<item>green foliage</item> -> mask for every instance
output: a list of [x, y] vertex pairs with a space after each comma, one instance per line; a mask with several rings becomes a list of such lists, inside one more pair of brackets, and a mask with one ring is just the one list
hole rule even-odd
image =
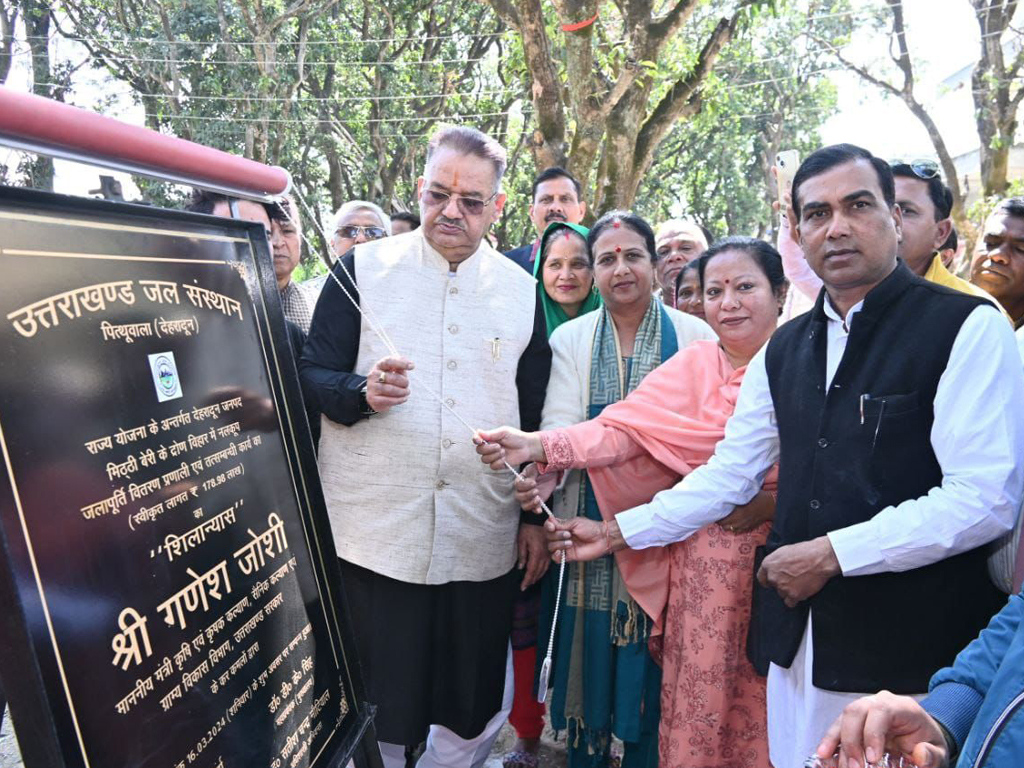
[[1010, 181], [1005, 193], [983, 197], [975, 201], [967, 210], [967, 222], [972, 231], [959, 233], [962, 237], [966, 238], [972, 249], [975, 242], [989, 216], [993, 213], [998, 203], [1008, 198], [1024, 196], [1024, 177]]
[[[299, 194], [325, 222], [336, 207], [349, 199], [371, 199], [388, 211], [416, 208], [415, 183], [423, 165], [427, 136], [440, 121], [465, 122], [493, 134], [506, 145], [510, 161], [504, 184], [510, 200], [493, 230], [499, 248], [516, 247], [536, 237], [526, 214], [534, 168], [529, 145], [534, 125], [522, 40], [505, 29], [489, 5], [456, 0], [308, 0], [304, 3], [246, 0], [61, 0], [55, 8], [60, 34], [80, 41], [144, 110], [149, 127], [290, 169]], [[724, 50], [717, 69], [702, 89], [702, 112], [672, 129], [639, 191], [635, 207], [654, 221], [687, 211], [718, 234], [763, 231], [769, 223], [765, 158], [781, 147], [807, 151], [816, 144], [818, 127], [834, 107], [834, 92], [816, 71], [822, 65], [806, 38], [807, 16], [839, 7], [839, 0], [779, 1], [752, 3], [741, 22], [741, 32]], [[655, 61], [630, 59], [622, 22], [609, 5], [593, 29], [597, 68], [610, 83], [627, 66], [643, 70], [632, 88], [649, 89], [653, 105], [692, 67], [711, 28], [738, 3], [707, 0]], [[326, 244], [304, 206], [299, 206], [314, 252], [305, 252], [301, 269], [318, 273]], [[158, 205], [182, 205], [185, 192], [168, 184], [139, 179], [145, 198]], [[553, 54], [564, 76], [567, 56], [553, 8], [545, 7]], [[819, 32], [837, 41], [850, 30], [834, 27]], [[567, 113], [571, 136], [577, 118]]]
[[702, 109], [694, 118], [678, 123], [662, 145], [656, 161], [639, 192], [635, 208], [654, 222], [681, 215], [692, 217], [719, 237], [739, 234], [759, 236], [774, 227], [771, 203], [776, 197], [770, 170], [779, 149], [797, 149], [802, 157], [820, 145], [819, 128], [835, 109], [836, 93], [822, 71], [827, 68], [825, 56], [809, 38], [809, 23], [834, 25], [837, 3], [813, 4], [809, 11], [792, 2], [779, 2], [772, 13], [762, 13], [747, 35], [733, 41], [723, 52], [721, 62], [704, 87]]
[[[206, 0], [177, 4], [147, 0], [64, 0], [63, 34], [81, 40], [114, 77], [127, 83], [152, 128], [290, 169], [300, 195], [326, 220], [335, 207], [350, 199], [370, 199], [390, 210], [411, 208], [429, 131], [440, 121], [467, 121], [501, 138], [509, 134], [509, 109], [520, 95], [521, 80], [504, 75], [509, 40], [487, 7], [450, 0], [368, 0], [315, 0], [302, 4]], [[143, 183], [147, 195], [162, 205], [175, 200], [163, 184]], [[322, 252], [326, 245], [308, 220], [306, 230]], [[307, 262], [316, 262], [315, 254], [305, 253]]]

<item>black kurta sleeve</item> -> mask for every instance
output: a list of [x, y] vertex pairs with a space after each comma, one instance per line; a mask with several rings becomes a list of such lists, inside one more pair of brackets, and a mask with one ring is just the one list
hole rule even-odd
[[536, 299], [533, 334], [529, 343], [519, 360], [516, 378], [518, 394], [521, 428], [525, 431], [531, 432], [539, 430], [551, 366], [552, 354], [549, 344], [544, 312], [538, 295]]
[[[552, 354], [549, 344], [545, 317], [538, 293], [535, 310], [533, 335], [519, 362], [516, 379], [519, 401], [521, 429], [531, 432], [539, 429], [551, 366]], [[545, 515], [520, 510], [520, 524], [543, 525], [546, 519]]]
[[[308, 405], [340, 424], [351, 425], [367, 416], [360, 411], [360, 391], [367, 381], [365, 377], [352, 373], [357, 360], [360, 339], [361, 317], [359, 312], [332, 277], [328, 277], [321, 292], [314, 311], [311, 325], [298, 366], [303, 393]], [[357, 289], [337, 263], [332, 270], [354, 299], [360, 301]], [[354, 251], [350, 250], [340, 259], [355, 281]]]
[[[306, 335], [298, 324], [286, 319], [285, 324], [290, 346], [297, 368], [301, 358], [301, 354], [305, 343]], [[320, 433], [320, 416], [318, 411], [312, 406], [307, 398], [303, 395], [303, 403], [315, 451], [318, 446]]]

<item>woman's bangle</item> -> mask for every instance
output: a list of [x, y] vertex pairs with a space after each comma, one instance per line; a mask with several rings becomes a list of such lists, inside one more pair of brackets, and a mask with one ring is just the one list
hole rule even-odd
[[602, 530], [606, 545], [606, 555], [610, 555], [613, 554], [610, 530], [608, 521], [602, 521]]

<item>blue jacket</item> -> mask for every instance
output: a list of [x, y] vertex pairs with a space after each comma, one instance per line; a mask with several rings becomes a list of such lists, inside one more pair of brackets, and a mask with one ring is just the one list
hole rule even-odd
[[534, 271], [534, 264], [531, 258], [536, 242], [504, 252], [504, 255], [523, 267], [529, 274], [533, 275]]
[[1024, 596], [1018, 594], [1010, 597], [1008, 602], [976, 639], [958, 654], [952, 666], [941, 670], [931, 679], [929, 696], [922, 702], [925, 709], [947, 728], [961, 750], [955, 768], [1007, 768], [1024, 764]]

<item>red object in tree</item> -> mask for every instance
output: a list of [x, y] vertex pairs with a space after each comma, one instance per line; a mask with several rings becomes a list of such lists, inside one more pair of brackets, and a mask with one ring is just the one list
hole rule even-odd
[[77, 107], [0, 86], [0, 144], [44, 154], [204, 188], [240, 197], [263, 199], [278, 197], [286, 193], [292, 184], [289, 173], [281, 167], [271, 166], [145, 128], [131, 125]]
[[565, 32], [573, 32], [581, 30], [595, 23], [599, 17], [599, 10], [594, 16], [589, 19], [580, 22], [561, 25], [561, 29]]

